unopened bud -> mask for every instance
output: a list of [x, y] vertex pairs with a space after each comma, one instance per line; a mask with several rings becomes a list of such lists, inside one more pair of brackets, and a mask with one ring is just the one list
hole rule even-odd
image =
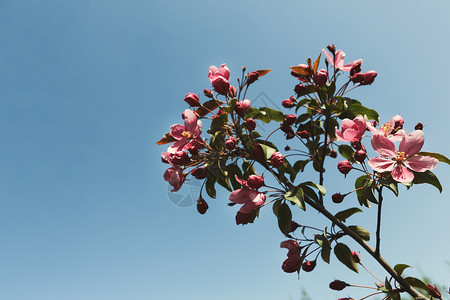
[[256, 72], [252, 72], [248, 75], [247, 84], [248, 85], [249, 85], [253, 83], [259, 78], [259, 74]]
[[318, 86], [322, 86], [326, 84], [328, 77], [327, 71], [324, 69], [320, 69], [314, 76], [314, 81]]
[[173, 155], [171, 160], [173, 164], [179, 165], [183, 165], [187, 163], [190, 159], [186, 152], [182, 151], [178, 151], [174, 154]]
[[225, 147], [229, 150], [234, 150], [236, 147], [237, 142], [236, 138], [232, 137], [229, 137], [225, 142]]
[[282, 101], [282, 106], [286, 108], [291, 108], [295, 106], [295, 102], [294, 101], [290, 99], [287, 99]]
[[352, 168], [352, 166], [350, 162], [346, 160], [339, 162], [337, 167], [340, 172], [345, 175], [349, 173]]
[[362, 84], [367, 85], [368, 85], [372, 84], [377, 76], [377, 72], [373, 70], [369, 71], [368, 70], [365, 74], [364, 72], [364, 80]]
[[339, 291], [344, 289], [346, 287], [350, 285], [346, 283], [346, 282], [338, 280], [335, 280], [329, 284], [329, 286], [331, 289]]
[[334, 56], [336, 49], [336, 48], [334, 44], [330, 45], [328, 45], [327, 48]]
[[297, 132], [297, 136], [298, 134], [301, 138], [305, 138], [305, 139], [309, 138], [310, 135], [309, 135], [308, 131], [304, 130], [302, 131]]
[[442, 299], [442, 295], [441, 294], [437, 288], [436, 285], [433, 286], [429, 284], [427, 284], [427, 286], [429, 290], [429, 294], [434, 298]]
[[306, 93], [306, 88], [305, 86], [301, 84], [297, 84], [294, 89], [294, 92], [299, 96], [305, 95]]
[[361, 150], [362, 148], [362, 146], [360, 142], [358, 141], [353, 141], [352, 143], [351, 141], [351, 146], [356, 150]]
[[288, 146], [287, 146], [283, 149], [286, 151], [290, 151], [292, 149]]
[[361, 162], [362, 162], [367, 158], [367, 154], [364, 150], [360, 149], [361, 150], [357, 150], [354, 154], [354, 157], [356, 161]]
[[332, 158], [336, 158], [337, 156], [337, 151], [333, 150], [331, 150], [329, 154], [330, 157]]
[[205, 214], [209, 207], [206, 201], [201, 197], [197, 200], [197, 210], [201, 215]]
[[258, 189], [264, 185], [264, 180], [261, 176], [257, 175], [250, 175], [248, 178], [247, 183], [249, 187], [254, 189]]
[[360, 255], [358, 252], [352, 250], [351, 253], [353, 258], [356, 263], [360, 263], [361, 260]]
[[362, 83], [364, 81], [365, 77], [363, 73], [358, 73], [360, 72], [353, 74], [351, 77], [351, 81], [354, 83]]
[[310, 272], [313, 271], [316, 266], [316, 261], [307, 261], [309, 260], [305, 261], [302, 265], [302, 269], [306, 272]]
[[283, 124], [289, 126], [294, 124], [296, 120], [297, 117], [293, 114], [288, 114], [290, 115], [287, 115], [283, 122]]
[[236, 97], [237, 93], [237, 91], [236, 87], [233, 87], [235, 86], [230, 85], [229, 92], [230, 97], [232, 97], [232, 98]]
[[204, 167], [200, 167], [192, 170], [191, 174], [197, 179], [202, 180], [200, 179], [205, 179], [207, 176], [207, 169]]
[[213, 98], [213, 93], [210, 91], [212, 90], [204, 89], [204, 95], [209, 98]]
[[415, 130], [423, 130], [423, 124], [421, 123], [417, 123], [415, 126]]
[[200, 106], [200, 103], [199, 98], [196, 94], [192, 93], [189, 93], [185, 95], [184, 101], [190, 105], [191, 106]]
[[275, 167], [279, 167], [279, 166], [283, 165], [284, 160], [284, 156], [279, 152], [274, 152], [276, 153], [273, 153], [270, 159], [270, 161], [271, 165]]
[[250, 118], [246, 120], [245, 123], [246, 128], [250, 131], [253, 131], [256, 127], [256, 121], [254, 119]]
[[332, 195], [332, 200], [334, 203], [338, 203], [337, 204], [342, 202], [345, 197], [346, 196], [339, 193], [336, 193]]

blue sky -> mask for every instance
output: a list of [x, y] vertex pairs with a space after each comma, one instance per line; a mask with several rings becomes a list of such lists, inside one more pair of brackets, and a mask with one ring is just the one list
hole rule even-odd
[[[0, 6], [0, 299], [293, 299], [298, 300], [304, 287], [314, 299], [336, 299], [347, 294], [328, 291], [327, 284], [335, 278], [371, 285], [372, 279], [364, 274], [358, 277], [335, 262], [330, 266], [321, 263], [314, 272], [297, 280], [295, 275], [283, 273], [280, 267], [287, 254], [279, 245], [283, 238], [270, 211], [263, 212], [261, 220], [251, 226], [237, 227], [234, 223], [235, 208], [226, 207], [228, 194], [220, 190], [217, 200], [208, 201], [211, 210], [201, 217], [193, 206], [182, 208], [171, 203], [162, 176], [166, 166], [160, 163], [160, 154], [165, 148], [154, 144], [172, 125], [181, 121], [180, 114], [187, 107], [182, 98], [188, 92], [199, 92], [210, 85], [206, 73], [209, 66], [227, 63], [235, 79], [243, 64], [252, 70], [272, 67], [272, 72], [257, 83], [249, 93], [250, 100], [263, 92], [277, 104], [291, 95], [295, 81], [289, 74], [289, 67], [303, 62], [307, 56], [316, 57], [329, 42], [346, 51], [348, 60], [364, 58], [364, 70], [376, 69], [379, 75], [373, 85], [357, 91], [351, 95], [379, 111], [383, 122], [398, 114], [403, 115], [408, 131], [419, 121], [425, 124], [426, 143], [424, 149], [449, 155], [448, 112], [449, 50], [450, 6], [447, 1], [381, 1], [373, 2], [351, 1], [328, 2], [298, 1], [160, 1], [156, 0], [102, 1], [17, 1], [3, 0]], [[443, 282], [450, 276], [446, 262], [450, 245], [447, 235], [449, 203], [448, 187], [442, 194], [431, 187], [421, 185], [408, 192], [404, 188], [399, 198], [391, 197], [385, 201], [383, 228], [384, 255], [390, 261], [414, 265], [425, 273]], [[325, 183], [330, 194], [348, 182], [330, 170], [332, 178]], [[444, 185], [449, 185], [449, 167], [441, 164], [435, 171]], [[353, 219], [370, 229], [374, 227], [373, 208], [365, 216]], [[320, 216], [297, 213], [298, 220], [321, 224]], [[367, 256], [367, 265], [380, 272]], [[334, 161], [327, 168], [334, 170]], [[355, 289], [354, 296], [363, 295]]]

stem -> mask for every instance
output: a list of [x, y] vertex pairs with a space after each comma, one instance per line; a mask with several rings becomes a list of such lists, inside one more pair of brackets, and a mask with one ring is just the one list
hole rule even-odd
[[369, 273], [378, 280], [384, 285], [384, 282], [380, 279], [368, 269], [360, 262], [358, 263]]
[[376, 249], [375, 251], [377, 255], [380, 255], [380, 239], [381, 241], [380, 233], [381, 221], [382, 203], [383, 198], [382, 195], [382, 185], [378, 190], [378, 209], [377, 220], [376, 239]]
[[383, 293], [382, 291], [378, 292], [377, 292], [366, 296], [360, 299], [361, 300], [368, 298], [372, 296], [377, 295]]

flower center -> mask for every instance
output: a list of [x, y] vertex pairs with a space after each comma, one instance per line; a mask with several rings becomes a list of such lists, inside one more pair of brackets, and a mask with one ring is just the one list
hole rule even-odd
[[381, 129], [384, 131], [385, 135], [389, 135], [389, 134], [393, 129], [393, 128], [390, 123], [385, 123], [382, 127], [381, 125]]
[[398, 162], [400, 162], [404, 161], [407, 157], [407, 155], [405, 155], [405, 152], [401, 152], [397, 151], [396, 154], [395, 160]]
[[182, 136], [188, 139], [191, 137], [191, 133], [187, 131], [183, 131], [181, 134]]

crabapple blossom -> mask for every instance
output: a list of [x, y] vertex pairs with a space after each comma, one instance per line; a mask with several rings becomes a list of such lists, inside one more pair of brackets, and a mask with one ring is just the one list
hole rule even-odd
[[255, 209], [261, 207], [265, 203], [266, 197], [264, 193], [253, 190], [250, 190], [245, 188], [241, 188], [234, 191], [230, 194], [229, 200], [234, 203], [239, 204], [243, 204], [239, 211], [245, 214], [249, 214]]
[[180, 167], [176, 166], [173, 167], [168, 169], [167, 169], [164, 174], [164, 178], [173, 188], [170, 192], [175, 192], [179, 190], [182, 186], [184, 182], [185, 178], [185, 174], [182, 171]]
[[359, 115], [352, 120], [346, 118], [342, 122], [341, 126], [342, 130], [338, 130], [336, 126], [335, 133], [338, 140], [346, 142], [350, 142], [359, 141], [362, 137], [365, 132], [366, 126], [366, 121], [364, 117]]
[[322, 49], [323, 52], [326, 56], [328, 60], [331, 65], [335, 66], [335, 68], [344, 71], [350, 71], [354, 65], [355, 66], [358, 63], [362, 63], [362, 59], [359, 59], [352, 62], [344, 65], [345, 53], [341, 50], [339, 49], [335, 51], [334, 57], [324, 49]]

